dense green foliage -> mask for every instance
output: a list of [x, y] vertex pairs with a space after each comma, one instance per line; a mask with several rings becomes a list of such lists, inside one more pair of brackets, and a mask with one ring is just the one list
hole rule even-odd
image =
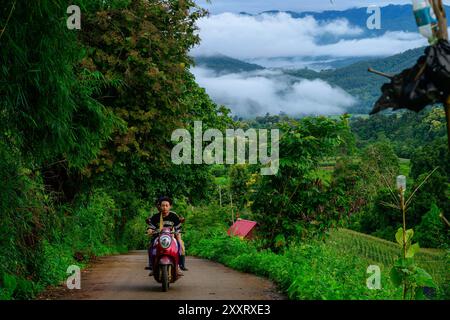
[[[207, 194], [210, 187], [208, 169], [204, 166], [181, 168], [170, 162], [170, 151], [172, 146], [171, 133], [178, 128], [190, 128], [193, 120], [202, 120], [206, 126], [222, 129], [230, 120], [227, 116], [228, 110], [216, 106], [195, 82], [188, 69], [192, 61], [186, 53], [199, 41], [194, 22], [204, 15], [204, 11], [194, 6], [192, 1], [170, 1], [167, 9], [163, 2], [134, 1], [130, 6], [114, 10], [104, 10], [88, 17], [85, 22], [86, 31], [81, 38], [88, 49], [88, 56], [85, 60], [86, 66], [93, 72], [99, 72], [112, 82], [110, 86], [105, 86], [98, 95], [98, 99], [124, 121], [127, 126], [125, 132], [114, 132], [114, 139], [109, 143], [89, 169], [88, 174], [92, 175], [94, 183], [109, 186], [113, 191], [120, 190], [129, 194], [128, 198], [152, 198], [162, 193], [174, 196], [187, 195], [193, 200], [199, 200], [199, 194]], [[129, 206], [131, 201], [121, 205]]]
[[1, 40], [0, 63], [2, 67], [0, 71], [0, 101], [2, 130], [1, 139], [9, 142], [19, 149], [23, 157], [37, 166], [57, 161], [64, 160], [69, 167], [82, 168], [99, 152], [103, 141], [107, 139], [113, 128], [114, 118], [92, 95], [101, 84], [92, 74], [86, 72], [79, 66], [84, 53], [79, 50], [79, 42], [75, 33], [68, 30], [61, 15], [66, 9], [66, 1], [44, 1], [27, 3], [11, 1], [2, 4], [0, 24], [4, 25], [14, 2], [15, 7]]
[[440, 209], [433, 203], [430, 209], [426, 214], [422, 216], [420, 223], [416, 229], [417, 237], [417, 241], [420, 243], [426, 244], [431, 247], [438, 248], [448, 243], [448, 238], [450, 237], [449, 230], [446, 230], [445, 226], [442, 222], [440, 216], [442, 213]]
[[[410, 159], [418, 148], [424, 147], [436, 140], [441, 139], [446, 139], [446, 127], [445, 112], [442, 107], [429, 108], [420, 113], [416, 113], [409, 111], [401, 112], [390, 115], [377, 114], [369, 118], [357, 117], [351, 119], [351, 128], [357, 139], [357, 147], [363, 147], [379, 140], [389, 140], [392, 144], [395, 151], [398, 157]], [[438, 143], [442, 144], [443, 140]]]
[[[103, 83], [79, 66], [84, 54], [79, 49], [77, 34], [68, 30], [62, 15], [66, 9], [66, 1], [51, 1], [27, 2], [6, 1], [0, 10], [0, 25], [4, 26], [0, 43], [0, 94], [1, 122], [0, 141], [2, 195], [0, 214], [0, 298], [30, 298], [43, 286], [61, 279], [69, 265], [75, 262], [75, 253], [79, 252], [80, 262], [86, 256], [112, 252], [116, 244], [110, 241], [114, 234], [112, 230], [103, 229], [104, 220], [114, 221], [114, 217], [110, 212], [114, 207], [105, 195], [74, 199], [74, 193], [69, 194], [72, 202], [67, 206], [60, 203], [64, 196], [60, 194], [63, 178], [57, 186], [54, 177], [58, 173], [65, 178], [70, 172], [81, 170], [96, 156], [114, 128], [120, 124], [117, 118], [92, 96]], [[93, 236], [86, 239], [86, 232]], [[104, 216], [95, 219], [100, 212]]]
[[239, 209], [241, 209], [248, 203], [250, 195], [251, 173], [247, 165], [236, 165], [231, 167], [229, 175], [230, 177], [230, 191], [232, 198], [233, 204]]
[[[433, 207], [447, 217], [450, 211], [450, 169], [449, 165], [450, 161], [447, 144], [445, 114], [441, 107], [436, 107], [419, 114], [408, 112], [391, 115], [378, 115], [367, 119], [357, 118], [351, 120], [351, 126], [356, 138], [356, 145], [362, 148], [382, 143], [390, 147], [396, 155], [410, 159], [409, 168], [405, 173], [408, 177], [408, 189], [411, 193], [420, 186], [416, 193], [408, 211], [408, 219], [407, 223], [409, 228], [421, 224], [422, 219]], [[359, 214], [354, 216], [349, 226], [356, 230], [378, 236], [393, 241], [395, 240], [393, 236], [403, 221], [397, 210], [383, 205], [392, 201], [388, 186], [394, 182], [394, 176], [399, 173], [396, 169], [393, 175], [385, 174], [377, 175], [379, 182], [373, 194], [373, 202], [365, 201], [367, 205], [362, 207]], [[447, 247], [450, 241], [442, 219], [438, 222], [435, 218], [435, 223], [441, 224], [439, 228], [428, 223], [424, 223], [415, 231], [422, 247]], [[365, 179], [359, 180], [358, 177], [365, 177], [356, 173], [360, 170], [359, 165], [345, 165], [338, 170], [343, 170], [344, 176], [348, 176], [351, 171], [358, 182], [366, 181]], [[381, 164], [384, 168], [388, 167], [388, 158], [384, 152]], [[430, 231], [442, 242], [431, 241], [431, 237], [427, 236]], [[421, 183], [432, 170], [436, 170], [422, 186]], [[358, 186], [355, 191], [361, 190]], [[439, 235], [435, 234], [439, 229]]]
[[47, 285], [57, 283], [66, 277], [65, 269], [72, 264], [82, 264], [93, 257], [143, 245], [135, 240], [156, 196], [164, 193], [173, 196], [187, 196], [190, 202], [200, 201], [214, 186], [207, 166], [177, 167], [170, 162], [171, 132], [177, 128], [191, 128], [193, 119], [203, 121], [205, 125], [221, 129], [232, 124], [228, 109], [217, 106], [195, 82], [189, 68], [192, 62], [187, 53], [199, 40], [194, 23], [206, 13], [192, 1], [115, 1], [73, 1], [83, 9], [82, 32], [66, 28], [66, 0], [28, 2], [9, 0], [0, 7], [0, 124], [0, 175], [1, 179], [0, 212], [0, 298], [13, 299], [31, 298]]

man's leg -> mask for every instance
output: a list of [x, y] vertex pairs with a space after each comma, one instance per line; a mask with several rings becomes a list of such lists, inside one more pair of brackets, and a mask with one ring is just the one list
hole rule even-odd
[[152, 251], [153, 243], [154, 239], [152, 238], [151, 238], [149, 243], [148, 252], [148, 264], [145, 268], [145, 270], [152, 270]]
[[152, 259], [151, 259], [152, 257], [151, 256], [152, 246], [150, 245], [147, 251], [148, 251], [148, 264], [145, 269], [148, 270], [152, 270], [152, 261], [151, 263]]
[[185, 265], [185, 248], [184, 241], [182, 240], [180, 240], [180, 250], [181, 248], [180, 257], [180, 268], [184, 271], [188, 271], [188, 270]]
[[150, 245], [148, 250], [149, 264], [149, 269], [150, 271], [149, 276], [153, 276], [153, 260], [153, 246], [154, 240], [157, 238], [152, 238], [150, 242]]

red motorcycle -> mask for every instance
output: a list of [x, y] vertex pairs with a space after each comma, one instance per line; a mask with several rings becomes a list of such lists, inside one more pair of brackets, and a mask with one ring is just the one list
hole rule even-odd
[[152, 257], [153, 277], [157, 282], [162, 284], [162, 291], [167, 292], [171, 283], [173, 283], [180, 278], [180, 274], [178, 273], [179, 255], [179, 246], [172, 229], [167, 227], [162, 229], [162, 231], [157, 231], [157, 237], [153, 243], [152, 248]]

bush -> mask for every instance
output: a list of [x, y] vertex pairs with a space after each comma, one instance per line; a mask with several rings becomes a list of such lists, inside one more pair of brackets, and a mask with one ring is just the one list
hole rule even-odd
[[46, 286], [58, 283], [67, 276], [66, 271], [69, 266], [75, 264], [80, 264], [74, 257], [74, 253], [69, 246], [62, 244], [52, 244], [45, 240], [44, 240], [41, 246], [41, 251], [37, 255], [39, 260], [38, 269], [36, 277], [39, 281], [41, 283]]
[[114, 200], [102, 190], [95, 190], [89, 195], [80, 196], [78, 209], [74, 211], [74, 214], [71, 220], [72, 226], [69, 236], [64, 237], [72, 242], [76, 250], [81, 252], [86, 256], [94, 256], [106, 254], [110, 252], [109, 247], [113, 246], [115, 242], [114, 236], [117, 219], [120, 215], [119, 211], [115, 206]]
[[[46, 209], [45, 196], [39, 191], [41, 186], [38, 179], [33, 180], [23, 174], [18, 174], [19, 178], [25, 188], [17, 191], [16, 206], [26, 209], [18, 212], [12, 206], [1, 211], [2, 217], [0, 245], [0, 299], [31, 299], [46, 286], [57, 284], [67, 277], [66, 271], [69, 266], [74, 264], [83, 267], [85, 261], [92, 257], [121, 252], [124, 248], [116, 245], [115, 235], [116, 221], [119, 212], [110, 196], [101, 190], [94, 190], [90, 195], [83, 195], [70, 207], [61, 206], [58, 210], [50, 207]], [[28, 192], [32, 192], [33, 207], [25, 201]], [[33, 210], [34, 206], [42, 210]]]
[[416, 234], [417, 240], [420, 243], [421, 247], [434, 248], [444, 247], [448, 246], [449, 242], [449, 235], [442, 220], [440, 219], [441, 210], [433, 203], [430, 209], [422, 218], [421, 223], [417, 226], [416, 230]]
[[147, 249], [149, 241], [149, 237], [146, 235], [147, 227], [145, 220], [151, 215], [151, 211], [145, 208], [143, 208], [138, 211], [138, 215], [131, 220], [126, 224], [125, 229], [123, 234], [123, 238], [122, 242], [130, 249]]
[[23, 300], [26, 299], [32, 299], [37, 293], [43, 289], [42, 285], [40, 285], [23, 277], [4, 273], [4, 275], [0, 274], [0, 300], [10, 300], [14, 298]]

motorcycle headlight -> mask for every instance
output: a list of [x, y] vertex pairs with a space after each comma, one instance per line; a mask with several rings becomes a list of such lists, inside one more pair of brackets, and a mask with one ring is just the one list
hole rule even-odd
[[166, 249], [170, 247], [172, 240], [170, 236], [161, 236], [160, 239], [160, 243], [162, 248]]

